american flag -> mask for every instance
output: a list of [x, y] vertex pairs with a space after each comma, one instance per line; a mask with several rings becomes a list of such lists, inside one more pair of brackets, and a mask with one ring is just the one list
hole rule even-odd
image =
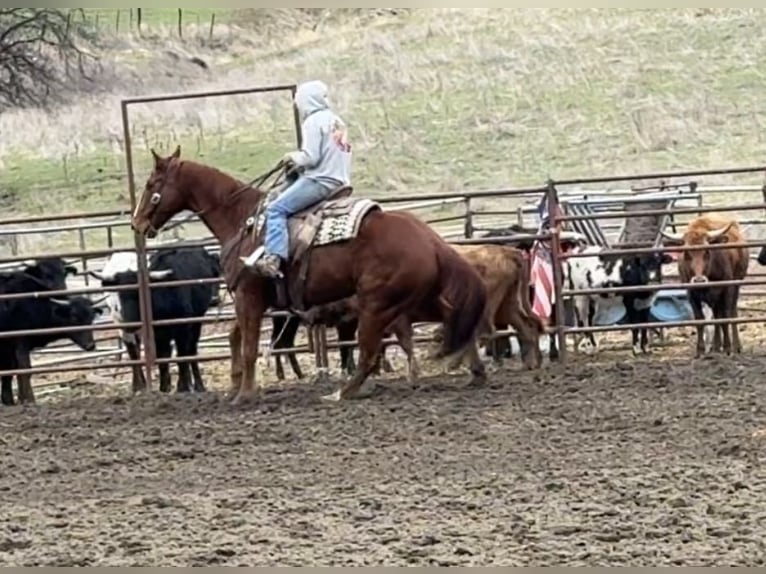
[[[547, 325], [550, 317], [555, 297], [552, 259], [552, 255], [549, 246], [538, 240], [533, 247], [531, 259], [530, 282], [534, 287], [534, 297], [532, 305], [533, 312]], [[551, 220], [548, 203], [548, 195], [544, 194], [537, 208], [540, 220], [538, 234], [550, 227]]]

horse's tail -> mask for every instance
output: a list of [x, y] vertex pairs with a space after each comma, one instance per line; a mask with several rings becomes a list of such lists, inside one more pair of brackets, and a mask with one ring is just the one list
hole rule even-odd
[[488, 327], [485, 316], [487, 300], [487, 292], [483, 280], [470, 264], [448, 245], [438, 245], [437, 250], [437, 262], [439, 270], [439, 303], [444, 313], [444, 334], [441, 348], [435, 357], [440, 358], [452, 355], [462, 350], [473, 341], [478, 328], [484, 329]]

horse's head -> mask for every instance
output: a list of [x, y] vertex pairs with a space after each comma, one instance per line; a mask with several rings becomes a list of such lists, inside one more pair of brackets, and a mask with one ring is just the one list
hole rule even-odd
[[180, 145], [169, 157], [162, 157], [151, 149], [154, 160], [154, 167], [146, 182], [144, 190], [138, 201], [131, 220], [131, 226], [137, 232], [150, 238], [154, 238], [166, 222], [179, 212], [189, 208], [188, 200], [179, 184], [179, 172], [181, 168], [180, 151]]

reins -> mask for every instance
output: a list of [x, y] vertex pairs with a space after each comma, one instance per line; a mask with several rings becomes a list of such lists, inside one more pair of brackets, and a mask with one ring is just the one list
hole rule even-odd
[[[280, 161], [275, 167], [239, 187], [226, 198], [226, 200], [209, 210], [201, 210], [190, 214], [186, 217], [182, 219], [165, 226], [163, 231], [169, 231], [185, 224], [193, 219], [211, 211], [224, 207], [228, 207], [240, 194], [253, 188], [257, 189], [264, 185], [273, 175], [278, 174], [276, 178], [266, 191], [266, 195], [283, 182], [288, 170], [286, 162]], [[260, 215], [262, 208], [263, 202], [259, 202], [256, 215]]]

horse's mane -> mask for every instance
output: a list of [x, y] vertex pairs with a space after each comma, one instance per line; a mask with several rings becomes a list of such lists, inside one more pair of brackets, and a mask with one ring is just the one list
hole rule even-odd
[[191, 160], [182, 160], [181, 167], [191, 171], [199, 178], [214, 178], [220, 180], [221, 184], [212, 187], [221, 194], [217, 199], [223, 202], [231, 199], [232, 194], [236, 193], [242, 196], [254, 194], [258, 194], [252, 198], [255, 201], [265, 194], [263, 191], [253, 187], [248, 182], [238, 179], [216, 167]]

